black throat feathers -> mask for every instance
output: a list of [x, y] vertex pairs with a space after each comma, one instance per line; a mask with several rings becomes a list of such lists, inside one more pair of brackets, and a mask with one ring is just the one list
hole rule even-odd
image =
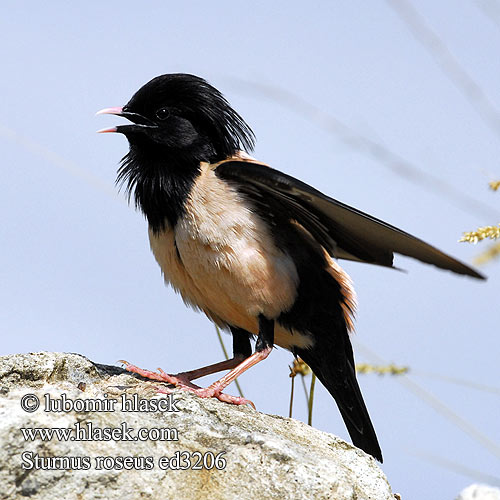
[[173, 154], [167, 150], [163, 150], [160, 154], [152, 154], [151, 148], [147, 150], [131, 145], [129, 153], [122, 160], [121, 165], [118, 171], [117, 184], [125, 186], [129, 199], [133, 194], [136, 207], [142, 211], [148, 221], [150, 227], [154, 233], [159, 233], [168, 225], [173, 228], [184, 213], [186, 201], [197, 178], [200, 174], [200, 160], [192, 155]]

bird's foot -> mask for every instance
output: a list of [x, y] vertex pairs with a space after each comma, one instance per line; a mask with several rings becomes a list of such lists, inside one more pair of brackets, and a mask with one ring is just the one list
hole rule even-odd
[[124, 360], [118, 360], [125, 365], [125, 369], [131, 373], [135, 373], [145, 378], [156, 381], [165, 382], [176, 387], [190, 389], [199, 389], [200, 387], [192, 383], [190, 379], [183, 373], [172, 375], [165, 372], [160, 368], [158, 368], [158, 372], [155, 372], [143, 369], [131, 364]]
[[[229, 404], [240, 405], [249, 405], [256, 409], [255, 405], [252, 401], [242, 397], [234, 396], [224, 393], [212, 386], [205, 388], [198, 387], [193, 384], [189, 384], [191, 386], [181, 385], [175, 386], [180, 389], [191, 392], [202, 398], [215, 398], [221, 401]], [[172, 392], [172, 390], [167, 388], [157, 387], [157, 391], [160, 393], [168, 394]]]
[[209, 398], [214, 397], [223, 402], [236, 405], [251, 405], [255, 410], [256, 408], [254, 404], [251, 400], [249, 400], [242, 397], [234, 396], [222, 392], [216, 381], [215, 383], [206, 388], [189, 389], [200, 397], [205, 398]]
[[[222, 387], [216, 382], [208, 387], [203, 388], [192, 383], [188, 376], [184, 373], [175, 374], [175, 375], [168, 374], [158, 367], [158, 372], [146, 370], [131, 364], [123, 360], [119, 361], [125, 365], [125, 369], [130, 372], [155, 381], [164, 382], [177, 388], [191, 392], [203, 398], [215, 398], [223, 402], [236, 405], [241, 405], [250, 404], [255, 410], [255, 406], [253, 402], [242, 397], [233, 396], [222, 392]], [[173, 391], [166, 387], [157, 387], [157, 392], [165, 394], [169, 394]]]

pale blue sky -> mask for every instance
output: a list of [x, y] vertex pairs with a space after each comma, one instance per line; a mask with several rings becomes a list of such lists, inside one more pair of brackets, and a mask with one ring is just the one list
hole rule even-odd
[[[416, 235], [467, 262], [483, 248], [456, 243], [463, 231], [500, 220], [500, 194], [488, 190], [487, 181], [500, 177], [500, 135], [490, 129], [386, 2], [346, 1], [288, 2], [129, 2], [121, 0], [97, 3], [19, 2], [2, 5], [0, 19], [2, 75], [0, 82], [0, 142], [2, 150], [0, 313], [3, 353], [45, 350], [79, 352], [98, 362], [111, 364], [122, 357], [140, 366], [177, 372], [217, 361], [223, 358], [212, 326], [204, 317], [185, 308], [180, 298], [165, 287], [148, 245], [145, 220], [114, 193], [116, 166], [128, 147], [123, 136], [97, 135], [95, 130], [118, 123], [117, 117], [94, 117], [100, 108], [124, 104], [138, 87], [156, 75], [169, 72], [191, 72], [206, 78], [224, 93], [257, 134], [256, 157], [337, 198]], [[359, 302], [355, 347], [358, 361], [372, 361], [356, 345], [357, 341], [385, 360], [412, 367], [411, 378], [499, 446], [499, 396], [423, 375], [435, 373], [499, 388], [499, 263], [483, 267], [489, 282], [482, 283], [401, 258], [396, 263], [410, 272], [403, 273], [352, 263], [342, 264], [355, 281]], [[360, 382], [386, 459], [383, 467], [394, 489], [408, 499], [451, 499], [474, 479], [419, 457], [419, 453], [454, 462], [488, 475], [499, 475], [500, 458], [410, 392], [394, 378], [360, 375]], [[418, 11], [499, 110], [500, 25], [479, 10], [480, 0], [414, 1]], [[276, 101], [237, 83], [237, 79], [264, 83], [291, 91], [363, 135], [382, 144], [418, 168], [491, 207], [492, 217], [457, 207], [446, 198], [397, 175], [384, 164]], [[288, 415], [290, 353], [277, 349], [267, 360], [240, 378], [246, 395], [264, 412]], [[313, 425], [347, 439], [347, 433], [333, 401], [323, 388], [318, 391]], [[302, 394], [297, 391], [295, 417], [306, 419]]]

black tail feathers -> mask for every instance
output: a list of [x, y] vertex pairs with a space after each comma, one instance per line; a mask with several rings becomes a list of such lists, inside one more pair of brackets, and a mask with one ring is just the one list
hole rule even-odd
[[339, 353], [338, 346], [332, 351], [332, 346], [325, 346], [319, 341], [310, 349], [296, 349], [295, 354], [301, 357], [311, 368], [318, 378], [334, 398], [337, 404], [354, 445], [371, 455], [379, 461], [383, 461], [382, 454], [379, 444], [359, 387], [356, 378], [352, 355], [352, 351], [349, 340], [346, 335], [345, 341], [349, 344]]

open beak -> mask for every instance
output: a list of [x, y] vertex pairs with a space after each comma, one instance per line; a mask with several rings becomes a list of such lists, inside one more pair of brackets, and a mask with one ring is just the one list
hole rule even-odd
[[[97, 112], [96, 115], [109, 114], [117, 115], [122, 117], [123, 107], [108, 107], [110, 108], [105, 108]], [[97, 131], [97, 133], [113, 133], [118, 132], [117, 127], [111, 127], [109, 128], [104, 128]]]
[[136, 125], [125, 125], [107, 128], [98, 130], [97, 133], [105, 133], [118, 132], [123, 133], [131, 131], [137, 131], [146, 128], [156, 127], [155, 123], [145, 117], [137, 113], [128, 112], [124, 107], [108, 107], [110, 108], [105, 108], [97, 112], [96, 115], [111, 114], [126, 118]]

